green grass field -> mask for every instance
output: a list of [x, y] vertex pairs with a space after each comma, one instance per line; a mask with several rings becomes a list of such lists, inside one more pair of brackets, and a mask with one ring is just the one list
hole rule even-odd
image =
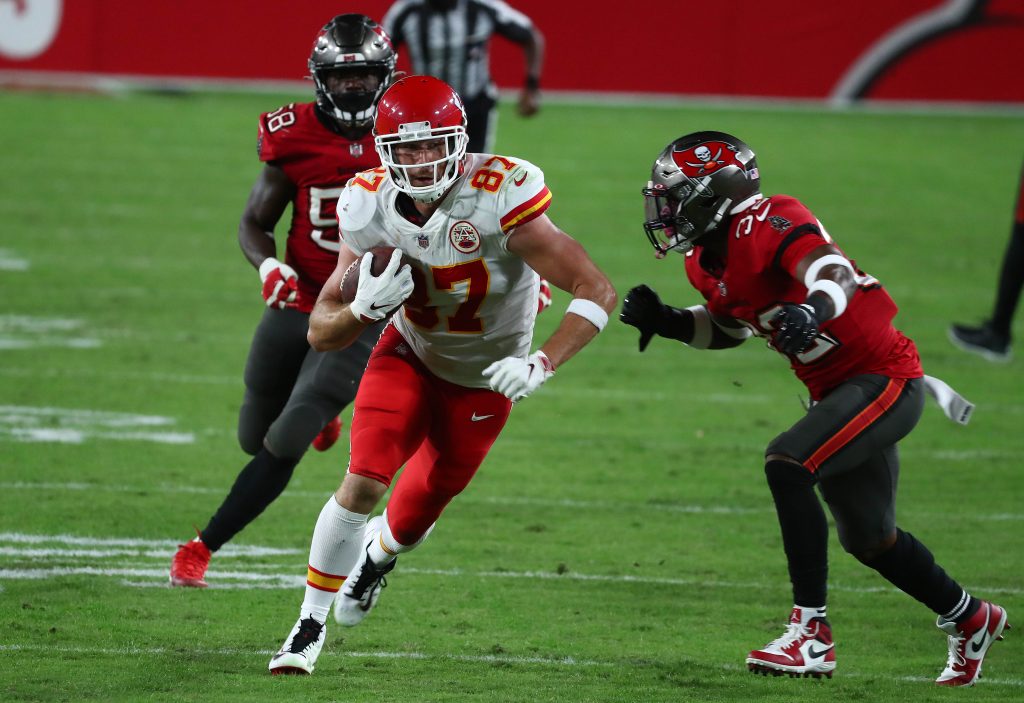
[[[358, 629], [333, 628], [313, 678], [270, 678], [265, 666], [293, 623], [301, 600], [309, 538], [318, 512], [344, 471], [347, 445], [305, 458], [284, 496], [213, 560], [208, 591], [166, 589], [166, 569], [175, 544], [203, 525], [246, 460], [233, 438], [245, 355], [262, 306], [257, 276], [240, 255], [234, 232], [258, 165], [254, 151], [257, 113], [306, 95], [61, 95], [0, 93], [0, 292], [0, 701], [792, 701], [808, 695], [867, 701], [1019, 700], [1024, 694], [1024, 647], [1016, 629], [989, 653], [982, 682], [972, 691], [942, 691], [930, 683], [944, 665], [947, 648], [930, 612], [845, 555], [832, 536], [830, 617], [837, 640], [838, 669], [832, 681], [765, 679], [745, 672], [744, 654], [780, 634], [791, 603], [781, 543], [762, 469], [763, 446], [801, 414], [801, 388], [780, 358], [755, 341], [730, 352], [697, 352], [659, 339], [639, 355], [634, 333], [617, 322], [534, 396], [520, 405], [478, 476], [450, 508], [425, 547], [401, 559], [377, 611]], [[927, 543], [945, 567], [978, 595], [995, 599], [1024, 624], [1024, 517], [1022, 364], [992, 365], [951, 348], [944, 335], [950, 321], [976, 321], [988, 313], [1008, 232], [1024, 137], [1020, 116], [832, 113], [807, 109], [549, 106], [533, 121], [503, 112], [497, 150], [541, 164], [555, 196], [551, 217], [584, 244], [621, 291], [646, 281], [677, 306], [696, 303], [677, 258], [656, 262], [643, 235], [641, 189], [654, 156], [671, 138], [696, 129], [720, 129], [742, 135], [758, 152], [764, 190], [794, 194], [810, 206], [849, 255], [886, 285], [901, 307], [897, 325], [917, 341], [927, 372], [946, 379], [979, 405], [970, 427], [953, 426], [933, 405], [903, 446], [899, 523]], [[549, 311], [540, 321], [539, 336], [550, 332], [560, 315]], [[557, 291], [554, 309], [564, 309], [569, 296]]]

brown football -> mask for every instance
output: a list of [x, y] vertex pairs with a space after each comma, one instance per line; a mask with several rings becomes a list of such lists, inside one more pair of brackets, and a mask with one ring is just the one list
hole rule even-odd
[[[341, 284], [341, 294], [342, 302], [347, 304], [353, 301], [357, 291], [360, 272], [361, 257], [351, 264], [343, 276]], [[390, 260], [394, 247], [380, 246], [368, 250], [373, 256], [371, 272], [374, 276], [378, 276], [383, 272]]]

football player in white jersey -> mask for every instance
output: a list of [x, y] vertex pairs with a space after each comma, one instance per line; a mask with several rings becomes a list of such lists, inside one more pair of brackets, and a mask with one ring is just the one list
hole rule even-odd
[[[380, 99], [375, 124], [375, 145], [384, 165], [351, 178], [338, 202], [338, 216], [342, 242], [337, 268], [326, 283], [310, 317], [309, 342], [318, 350], [340, 349], [353, 342], [364, 328], [396, 311], [372, 353], [356, 397], [352, 422], [350, 464], [341, 486], [320, 512], [311, 543], [305, 596], [296, 625], [269, 665], [271, 673], [311, 674], [326, 637], [325, 621], [333, 602], [337, 622], [350, 626], [359, 623], [373, 606], [398, 555], [420, 545], [447, 504], [466, 487], [507, 420], [513, 403], [534, 391], [602, 329], [617, 301], [614, 289], [580, 244], [556, 227], [545, 213], [552, 197], [539, 168], [520, 159], [466, 152], [465, 111], [459, 96], [443, 80], [412, 75], [393, 84]], [[538, 290], [538, 274], [574, 296], [557, 330], [531, 354]], [[358, 260], [358, 288], [350, 303], [342, 300], [341, 284], [346, 271]], [[379, 276], [371, 275], [372, 248], [395, 247], [389, 264]], [[383, 515], [366, 520], [404, 464]]]

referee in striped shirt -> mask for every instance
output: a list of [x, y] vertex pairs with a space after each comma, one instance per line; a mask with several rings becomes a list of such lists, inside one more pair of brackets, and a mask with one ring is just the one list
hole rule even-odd
[[432, 75], [448, 82], [463, 99], [468, 119], [468, 152], [491, 153], [498, 114], [495, 109], [497, 90], [490, 76], [488, 45], [491, 35], [497, 34], [523, 46], [526, 63], [526, 77], [518, 105], [519, 114], [531, 117], [539, 108], [539, 87], [544, 45], [543, 37], [528, 17], [501, 0], [396, 0], [382, 21], [396, 48], [407, 46], [413, 73]]

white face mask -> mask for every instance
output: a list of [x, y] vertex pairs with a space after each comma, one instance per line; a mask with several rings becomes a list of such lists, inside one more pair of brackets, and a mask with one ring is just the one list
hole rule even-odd
[[[397, 188], [417, 201], [431, 203], [441, 198], [461, 175], [469, 139], [463, 126], [432, 128], [428, 122], [400, 124], [397, 133], [375, 136], [375, 147], [383, 165], [387, 167], [391, 178]], [[440, 158], [412, 163], [399, 163], [395, 156], [395, 147], [428, 141], [441, 141], [443, 154]], [[433, 175], [430, 183], [414, 186], [411, 171], [421, 173], [426, 169], [430, 169]]]

